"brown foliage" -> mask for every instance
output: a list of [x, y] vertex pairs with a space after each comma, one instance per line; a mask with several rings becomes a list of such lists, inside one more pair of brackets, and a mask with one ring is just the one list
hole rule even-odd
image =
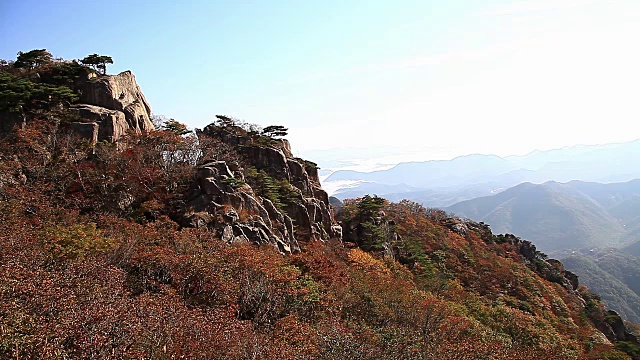
[[16, 133], [14, 140], [0, 145], [0, 313], [0, 358], [87, 358], [326, 359], [546, 359], [615, 358], [621, 354], [599, 338], [592, 320], [602, 318], [604, 309], [596, 296], [580, 288], [581, 298], [534, 274], [510, 244], [486, 244], [477, 233], [461, 236], [440, 225], [444, 215], [410, 202], [384, 203], [384, 212], [400, 236], [397, 259], [387, 258], [355, 248], [347, 250], [340, 241], [308, 243], [302, 253], [284, 257], [273, 248], [244, 244], [226, 244], [206, 229], [182, 229], [166, 215], [181, 200], [200, 155], [198, 143], [163, 132], [130, 136], [123, 148], [101, 145], [93, 151], [80, 151], [72, 138], [62, 138], [37, 122]]

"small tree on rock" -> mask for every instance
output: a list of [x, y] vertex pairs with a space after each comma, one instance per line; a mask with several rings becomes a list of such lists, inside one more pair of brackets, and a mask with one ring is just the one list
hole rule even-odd
[[99, 55], [94, 53], [94, 54], [90, 55], [79, 61], [84, 65], [89, 66], [100, 72], [104, 75], [106, 75], [106, 64], [113, 64], [113, 59], [109, 56]]
[[262, 135], [268, 136], [273, 138], [286, 136], [288, 133], [288, 129], [283, 126], [279, 125], [272, 125], [265, 127], [262, 131]]
[[166, 131], [169, 131], [179, 136], [187, 134], [192, 132], [190, 131], [186, 125], [172, 118], [166, 121], [165, 121], [163, 125], [162, 124], [162, 129]]

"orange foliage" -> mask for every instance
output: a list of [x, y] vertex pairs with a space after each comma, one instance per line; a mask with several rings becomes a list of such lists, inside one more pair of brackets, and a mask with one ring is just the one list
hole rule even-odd
[[[601, 304], [583, 288], [580, 296], [591, 299], [586, 309], [577, 295], [541, 278], [525, 265], [513, 245], [486, 243], [478, 233], [461, 236], [444, 227], [445, 216], [410, 202], [388, 203], [383, 210], [401, 239], [397, 244], [396, 259], [386, 258], [357, 249], [345, 249], [340, 241], [307, 243], [302, 253], [284, 257], [273, 248], [246, 244], [226, 244], [206, 229], [182, 229], [166, 216], [186, 185], [190, 167], [180, 160], [170, 169], [156, 155], [181, 144], [165, 133], [132, 138], [125, 153], [107, 147], [97, 152], [96, 157], [75, 155], [68, 149], [55, 149], [41, 133], [30, 128], [17, 134], [14, 142], [0, 145], [0, 173], [0, 303], [0, 358], [115, 358], [296, 359], [552, 359], [601, 358], [616, 355], [610, 344], [595, 341], [593, 320], [604, 313]], [[28, 181], [8, 183], [6, 176], [20, 177], [8, 164], [22, 163]]]

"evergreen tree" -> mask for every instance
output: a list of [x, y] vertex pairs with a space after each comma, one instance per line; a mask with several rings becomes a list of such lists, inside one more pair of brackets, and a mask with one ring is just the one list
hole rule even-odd
[[279, 125], [272, 125], [265, 127], [262, 131], [262, 135], [268, 136], [273, 138], [276, 137], [283, 137], [287, 135], [288, 133], [288, 129], [283, 126]]
[[94, 54], [90, 55], [79, 61], [83, 64], [89, 66], [93, 68], [97, 71], [100, 71], [104, 75], [106, 75], [106, 64], [113, 64], [113, 60], [110, 56], [99, 55], [94, 53]]
[[35, 49], [25, 53], [23, 52], [18, 52], [17, 59], [14, 64], [14, 67], [19, 68], [25, 68], [29, 70], [32, 70], [45, 64], [51, 63], [53, 58], [52, 54], [45, 49]]

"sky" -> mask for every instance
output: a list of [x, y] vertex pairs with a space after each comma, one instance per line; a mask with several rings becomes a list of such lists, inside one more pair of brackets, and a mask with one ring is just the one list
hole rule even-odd
[[275, 124], [287, 126], [294, 153], [330, 167], [353, 164], [375, 164], [450, 158], [473, 153], [512, 155], [580, 144], [600, 144], [640, 139], [640, 0], [327, 0], [294, 0], [76, 1], [0, 0], [0, 59], [13, 60], [18, 52], [43, 48], [64, 59], [82, 58], [92, 52], [113, 57], [115, 63], [107, 69], [111, 73], [132, 69], [154, 113], [173, 118], [199, 129], [213, 121], [218, 113], [264, 126]]

